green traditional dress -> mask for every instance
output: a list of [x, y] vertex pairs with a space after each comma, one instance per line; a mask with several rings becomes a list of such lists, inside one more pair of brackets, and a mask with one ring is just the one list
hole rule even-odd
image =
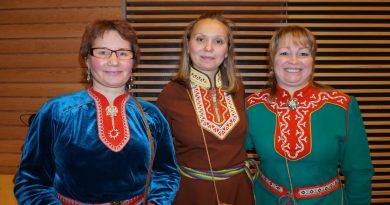
[[[257, 204], [265, 205], [284, 204], [294, 204], [293, 200], [300, 205], [336, 205], [340, 204], [351, 205], [370, 204], [371, 194], [371, 181], [374, 171], [370, 156], [367, 137], [357, 101], [352, 97], [338, 91], [323, 91], [309, 85], [295, 92], [292, 97], [285, 89], [277, 86], [277, 94], [273, 102], [269, 101], [270, 89], [262, 90], [248, 97], [246, 103], [249, 127], [245, 144], [247, 150], [256, 150], [260, 160], [258, 176], [255, 180], [255, 192]], [[340, 165], [341, 174], [345, 176], [345, 187], [341, 185], [338, 174], [338, 165]]]

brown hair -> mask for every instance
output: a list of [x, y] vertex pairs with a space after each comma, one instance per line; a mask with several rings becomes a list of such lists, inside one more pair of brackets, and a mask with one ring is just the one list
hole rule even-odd
[[299, 45], [304, 45], [310, 48], [311, 55], [313, 59], [313, 71], [311, 75], [311, 79], [309, 81], [310, 85], [324, 90], [328, 90], [332, 89], [331, 87], [314, 82], [314, 76], [315, 62], [317, 51], [317, 45], [315, 36], [306, 28], [300, 26], [294, 25], [284, 27], [278, 30], [273, 36], [270, 42], [268, 54], [269, 58], [269, 70], [270, 70], [268, 79], [267, 86], [269, 86], [271, 90], [270, 95], [270, 100], [272, 101], [276, 95], [277, 89], [276, 90], [277, 81], [273, 69], [274, 61], [277, 50], [281, 40], [287, 36], [291, 36], [293, 39], [293, 43]]
[[234, 53], [233, 33], [231, 28], [233, 23], [229, 20], [224, 17], [221, 12], [208, 12], [203, 14], [197, 19], [193, 21], [188, 25], [182, 38], [182, 49], [180, 66], [178, 71], [176, 75], [172, 80], [176, 82], [183, 83], [188, 86], [190, 82], [190, 68], [192, 63], [189, 54], [189, 41], [195, 25], [200, 21], [206, 19], [211, 19], [216, 20], [220, 22], [225, 25], [227, 31], [228, 37], [228, 52], [227, 56], [221, 64], [219, 70], [221, 71], [222, 85], [223, 90], [228, 93], [233, 94], [237, 91], [239, 80], [236, 75], [237, 74], [235, 66]]
[[90, 53], [94, 40], [98, 38], [103, 36], [106, 31], [117, 31], [120, 36], [125, 40], [129, 42], [131, 46], [131, 49], [134, 53], [134, 63], [133, 67], [136, 68], [140, 58], [140, 53], [139, 48], [137, 42], [137, 38], [136, 33], [132, 26], [128, 22], [124, 20], [96, 20], [87, 26], [82, 37], [79, 54], [82, 59], [87, 59]]

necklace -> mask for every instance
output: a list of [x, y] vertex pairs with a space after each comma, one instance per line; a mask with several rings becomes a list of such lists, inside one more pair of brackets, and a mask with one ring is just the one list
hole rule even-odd
[[287, 100], [287, 106], [290, 110], [294, 110], [298, 108], [299, 106], [299, 102], [297, 98], [291, 98]]
[[112, 139], [116, 139], [120, 133], [118, 129], [115, 128], [115, 124], [114, 117], [117, 116], [118, 110], [118, 108], [117, 107], [113, 105], [110, 105], [105, 108], [106, 115], [111, 117], [112, 128], [108, 133], [110, 138]]
[[219, 104], [217, 92], [217, 89], [213, 87], [213, 88], [210, 89], [211, 96], [211, 100], [214, 111], [218, 122], [221, 122], [221, 118], [219, 110]]

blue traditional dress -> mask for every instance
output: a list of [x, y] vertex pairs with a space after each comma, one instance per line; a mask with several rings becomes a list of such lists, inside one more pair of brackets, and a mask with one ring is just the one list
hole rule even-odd
[[[259, 173], [255, 181], [256, 202], [260, 205], [293, 204], [293, 197], [298, 205], [366, 205], [370, 204], [371, 194], [371, 181], [374, 171], [370, 156], [367, 137], [358, 105], [355, 98], [334, 90], [326, 92], [308, 85], [291, 95], [284, 89], [277, 87], [277, 93], [274, 101], [269, 101], [270, 89], [262, 90], [247, 97], [246, 102], [249, 126], [245, 145], [248, 150], [255, 149], [260, 159]], [[338, 165], [345, 178], [345, 187], [342, 186], [338, 175]]]
[[[128, 93], [119, 96], [114, 100], [114, 105], [110, 106], [107, 99], [101, 94], [89, 87], [89, 89], [54, 98], [44, 104], [37, 114], [30, 127], [25, 143], [19, 170], [16, 176], [14, 191], [19, 204], [59, 204], [64, 203], [71, 204], [69, 200], [85, 203], [104, 203], [118, 201], [122, 204], [137, 204], [129, 201], [143, 198], [150, 159], [150, 146], [145, 125], [141, 113], [134, 100]], [[155, 156], [150, 188], [148, 203], [154, 204], [169, 205], [173, 200], [179, 184], [180, 176], [176, 167], [175, 155], [169, 127], [165, 119], [158, 109], [150, 102], [140, 101], [150, 127], [155, 146]]]

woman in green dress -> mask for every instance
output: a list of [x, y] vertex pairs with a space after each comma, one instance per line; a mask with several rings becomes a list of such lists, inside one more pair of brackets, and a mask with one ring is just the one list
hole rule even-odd
[[[321, 205], [365, 205], [370, 204], [371, 196], [371, 181], [374, 171], [370, 156], [367, 137], [358, 104], [355, 98], [339, 91], [315, 82], [313, 78], [315, 67], [316, 48], [317, 48], [315, 37], [308, 29], [298, 26], [287, 26], [276, 32], [271, 41], [269, 48], [269, 54], [270, 68], [268, 88], [257, 92], [247, 97], [246, 104], [249, 127], [245, 144], [247, 150], [255, 149], [259, 157], [260, 163], [258, 173], [254, 183], [257, 204], [274, 205], [278, 204]], [[338, 166], [344, 178], [344, 185], [341, 184]]]

